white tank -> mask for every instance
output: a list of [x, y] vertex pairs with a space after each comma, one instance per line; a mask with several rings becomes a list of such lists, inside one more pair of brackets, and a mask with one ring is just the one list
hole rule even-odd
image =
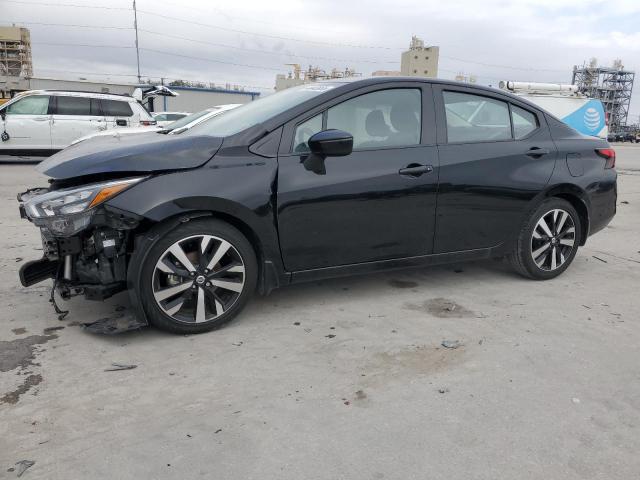
[[578, 92], [578, 88], [576, 85], [566, 84], [543, 83], [529, 82], [500, 81], [498, 88], [515, 92], [538, 92], [561, 93], [569, 94]]

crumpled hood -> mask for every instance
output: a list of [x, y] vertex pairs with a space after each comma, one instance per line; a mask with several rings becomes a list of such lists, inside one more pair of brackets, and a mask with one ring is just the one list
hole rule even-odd
[[55, 154], [39, 164], [37, 170], [56, 180], [96, 174], [105, 174], [121, 172], [144, 173], [195, 168], [202, 165], [214, 156], [222, 144], [223, 139], [218, 137], [204, 136], [168, 135], [151, 132], [147, 134], [96, 137], [71, 146]]

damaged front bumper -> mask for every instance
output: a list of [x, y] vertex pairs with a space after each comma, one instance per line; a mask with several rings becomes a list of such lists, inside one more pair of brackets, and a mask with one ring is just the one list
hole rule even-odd
[[68, 215], [35, 215], [34, 201], [50, 193], [50, 189], [40, 188], [30, 190], [18, 195], [20, 215], [40, 228], [42, 241], [43, 255], [41, 259], [25, 263], [20, 270], [19, 275], [22, 285], [27, 287], [48, 279], [54, 279], [54, 289], [64, 298], [83, 294], [87, 299], [102, 300], [127, 289], [127, 267], [133, 248], [133, 233], [143, 219], [131, 213], [118, 210], [103, 204]]

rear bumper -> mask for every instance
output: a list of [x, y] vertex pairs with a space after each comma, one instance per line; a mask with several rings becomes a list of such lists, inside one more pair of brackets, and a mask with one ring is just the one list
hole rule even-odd
[[590, 195], [591, 210], [590, 215], [589, 236], [593, 235], [606, 227], [615, 216], [617, 209], [617, 181], [614, 170], [612, 180], [607, 182], [600, 182], [597, 190]]

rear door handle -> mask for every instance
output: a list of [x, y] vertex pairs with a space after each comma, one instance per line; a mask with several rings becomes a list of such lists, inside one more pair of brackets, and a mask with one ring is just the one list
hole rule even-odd
[[46, 121], [50, 120], [50, 117], [46, 116], [48, 117], [36, 117], [32, 119], [35, 121]]
[[400, 169], [398, 173], [405, 176], [418, 177], [425, 173], [429, 173], [433, 171], [433, 167], [430, 165], [411, 164], [404, 168]]
[[537, 147], [532, 147], [527, 151], [525, 155], [536, 158], [539, 157], [549, 154], [551, 152], [547, 149], [545, 149]]

